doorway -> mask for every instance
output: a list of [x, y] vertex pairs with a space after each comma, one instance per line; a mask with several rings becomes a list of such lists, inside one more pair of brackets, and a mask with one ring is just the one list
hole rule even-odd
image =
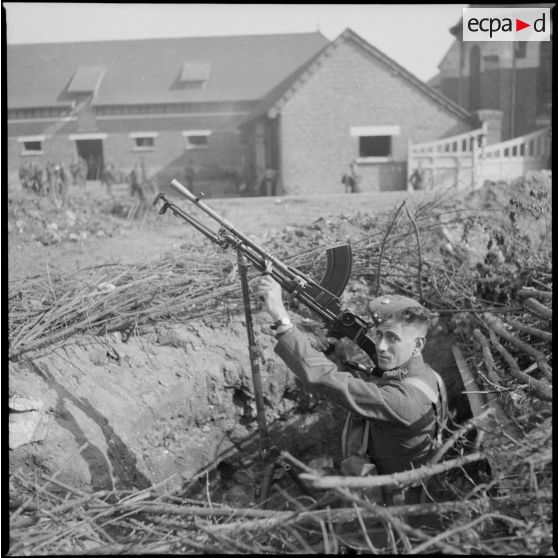
[[83, 158], [88, 164], [87, 180], [100, 180], [102, 170], [104, 165], [102, 140], [98, 139], [86, 139], [82, 140], [75, 140], [78, 156]]

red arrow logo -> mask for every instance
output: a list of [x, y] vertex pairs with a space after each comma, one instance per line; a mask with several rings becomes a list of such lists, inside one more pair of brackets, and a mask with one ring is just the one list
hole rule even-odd
[[516, 31], [519, 31], [524, 29], [531, 26], [527, 23], [517, 18], [516, 19]]

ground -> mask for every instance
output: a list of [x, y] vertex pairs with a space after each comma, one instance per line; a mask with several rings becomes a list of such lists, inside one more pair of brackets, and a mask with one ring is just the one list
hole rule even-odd
[[[13, 440], [10, 461], [10, 469], [28, 471], [38, 467], [50, 473], [62, 468], [61, 478], [74, 485], [97, 488], [139, 488], [174, 476], [178, 484], [225, 452], [234, 453], [241, 444], [251, 443], [257, 437], [252, 385], [243, 315], [235, 314], [229, 323], [158, 323], [127, 340], [118, 332], [102, 336], [80, 335], [11, 363], [10, 394], [39, 403], [38, 408], [10, 415], [14, 432], [22, 422], [24, 444]], [[97, 183], [89, 183], [86, 190], [72, 189], [67, 207], [57, 207], [49, 200], [13, 190], [9, 197], [9, 268], [10, 290], [33, 279], [49, 277], [112, 264], [156, 264], [163, 256], [174, 257], [198, 250], [207, 242], [198, 231], [170, 213], [160, 216], [151, 211], [134, 218], [129, 210], [132, 203], [125, 185], [115, 186], [111, 196]], [[391, 208], [408, 194], [404, 192], [303, 197], [213, 199], [206, 202], [242, 232], [259, 242], [315, 220], [357, 211], [370, 214]], [[273, 401], [268, 407], [270, 423], [285, 415], [276, 436], [300, 427], [311, 431], [315, 417], [291, 413], [297, 404], [289, 399], [293, 377], [272, 353], [273, 340], [264, 315], [255, 312], [255, 329], [267, 359], [262, 371], [266, 396]], [[299, 442], [300, 448], [320, 454], [320, 444], [327, 445], [327, 438], [315, 443]], [[216, 223], [193, 211], [213, 228]], [[188, 211], [193, 207], [185, 200], [179, 204]], [[332, 436], [339, 427], [332, 424]]]
[[[342, 514], [332, 521], [329, 496], [310, 488], [310, 496], [291, 475], [307, 467], [325, 476], [339, 473], [339, 441], [344, 412], [303, 388], [273, 351], [274, 340], [268, 319], [254, 299], [251, 304], [269, 445], [258, 426], [251, 365], [234, 251], [226, 251], [171, 214], [162, 215], [130, 198], [125, 185], [115, 186], [112, 197], [95, 183], [83, 190], [73, 189], [66, 206], [8, 188], [10, 535], [14, 540], [13, 553], [143, 553], [193, 550], [214, 553], [217, 539], [220, 548], [309, 549], [329, 553], [328, 530], [336, 553], [345, 544], [347, 513], [381, 515], [379, 507], [334, 508]], [[283, 198], [211, 199], [208, 204], [266, 250], [318, 280], [323, 273], [326, 246], [352, 242], [352, 274], [342, 297], [342, 306], [366, 318], [368, 299], [379, 294], [402, 293], [421, 299], [439, 318], [429, 331], [424, 358], [442, 375], [450, 397], [451, 417], [442, 447], [444, 467], [455, 466], [428, 485], [445, 524], [435, 535], [430, 524], [408, 537], [414, 548], [461, 554], [552, 554], [552, 385], [552, 349], [551, 172], [529, 173], [510, 183], [488, 184], [472, 192], [433, 192], [368, 194]], [[311, 514], [313, 533], [302, 523], [300, 534], [267, 522], [279, 509]], [[269, 501], [259, 502], [268, 465], [259, 448], [286, 450], [281, 466], [273, 468]], [[286, 298], [294, 321], [314, 340], [322, 328], [308, 310]], [[363, 358], [354, 343], [346, 342], [349, 359]], [[358, 535], [358, 548], [370, 550], [367, 536]], [[234, 528], [234, 542], [216, 534]], [[381, 553], [395, 549], [374, 537]], [[471, 415], [483, 423], [469, 432]], [[422, 505], [416, 519], [426, 522]], [[182, 200], [183, 209], [196, 209]], [[475, 459], [463, 468], [462, 459]]]

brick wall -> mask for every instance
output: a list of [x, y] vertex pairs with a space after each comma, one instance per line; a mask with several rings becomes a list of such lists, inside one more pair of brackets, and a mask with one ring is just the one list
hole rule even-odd
[[340, 44], [312, 75], [303, 83], [282, 108], [281, 115], [282, 180], [285, 189], [289, 194], [342, 192], [341, 177], [348, 169], [348, 165], [358, 154], [358, 138], [350, 135], [350, 126], [399, 125], [401, 134], [392, 138], [392, 161], [388, 163], [359, 164], [358, 171], [363, 177], [361, 186], [364, 191], [376, 191], [406, 188], [406, 164], [408, 141], [423, 142], [467, 131], [470, 126], [417, 89], [406, 80], [351, 43], [345, 42]]
[[[181, 178], [188, 162], [210, 174], [218, 175], [221, 170], [225, 171], [231, 169], [240, 170], [242, 159], [242, 148], [240, 144], [240, 133], [237, 127], [239, 116], [216, 116], [192, 116], [173, 118], [151, 118], [97, 119], [97, 128], [95, 133], [107, 133], [107, 138], [103, 140], [103, 155], [105, 162], [112, 162], [124, 172], [129, 172], [135, 163], [143, 157], [147, 172], [163, 186], [173, 177]], [[67, 166], [77, 157], [76, 142], [69, 139], [69, 135], [78, 133], [77, 120], [64, 124], [54, 136], [44, 139], [42, 155], [21, 155], [23, 145], [17, 141], [17, 137], [39, 135], [47, 128], [48, 123], [34, 122], [11, 123], [8, 127], [8, 162], [10, 182], [17, 181], [18, 168], [26, 160], [36, 160], [43, 168], [49, 160], [61, 163]], [[186, 150], [182, 130], [212, 129], [207, 147]], [[130, 132], [158, 132], [153, 150], [139, 151], [135, 149], [134, 140], [130, 138]]]
[[[512, 70], [508, 68], [502, 68], [481, 74], [481, 108], [500, 109], [503, 113], [502, 124], [502, 139], [507, 140], [536, 130], [537, 104], [538, 68], [517, 68], [516, 73], [515, 126], [512, 134], [510, 117], [511, 111]], [[455, 78], [443, 79], [443, 93], [457, 102], [457, 91], [459, 80]], [[462, 98], [466, 100], [463, 105], [468, 106], [469, 80], [467, 76], [462, 79]]]

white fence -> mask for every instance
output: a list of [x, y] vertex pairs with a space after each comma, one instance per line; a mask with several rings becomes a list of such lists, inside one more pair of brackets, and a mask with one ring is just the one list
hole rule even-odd
[[486, 126], [477, 130], [436, 141], [418, 144], [409, 144], [408, 159], [408, 189], [413, 190], [409, 180], [413, 172], [418, 168], [422, 177], [422, 185], [423, 189], [446, 188], [456, 186], [460, 189], [468, 188], [472, 189], [479, 188], [487, 181], [508, 181], [524, 175], [529, 171], [549, 168], [551, 148], [551, 128], [545, 128], [523, 136], [495, 144], [486, 145]]
[[495, 181], [512, 179], [524, 175], [529, 171], [549, 168], [551, 149], [551, 128], [545, 128], [518, 138], [485, 147], [481, 154], [478, 172], [478, 181], [481, 185], [487, 180]]

